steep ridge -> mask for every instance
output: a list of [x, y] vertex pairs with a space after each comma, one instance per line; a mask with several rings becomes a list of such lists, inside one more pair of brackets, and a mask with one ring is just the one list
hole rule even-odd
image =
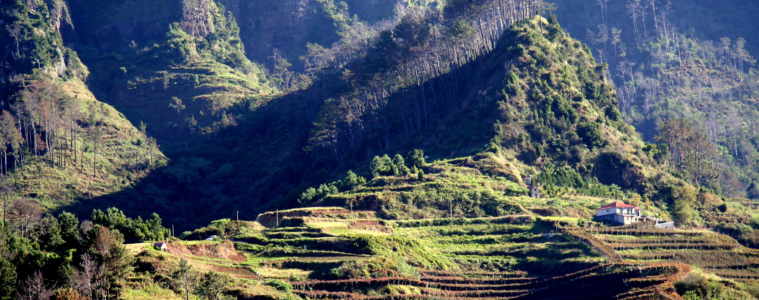
[[301, 72], [306, 69], [302, 57], [308, 55], [309, 45], [328, 48], [350, 34], [346, 31], [367, 27], [394, 17], [396, 5], [403, 5], [401, 0], [351, 0], [345, 1], [323, 0], [247, 1], [231, 0], [220, 1], [234, 14], [240, 27], [241, 36], [249, 59], [275, 68], [277, 57], [284, 59], [291, 65], [293, 71]]
[[0, 31], [2, 66], [2, 101], [0, 105], [2, 125], [3, 189], [10, 192], [11, 203], [18, 202], [19, 207], [26, 205], [54, 208], [70, 204], [77, 198], [101, 196], [121, 190], [133, 184], [156, 167], [164, 163], [165, 159], [154, 143], [113, 107], [96, 99], [84, 82], [89, 74], [87, 67], [81, 63], [76, 52], [64, 46], [59, 29], [72, 27], [67, 3], [59, 1], [7, 1], [2, 4], [0, 17], [9, 30]]
[[98, 96], [115, 106], [135, 123], [145, 122], [148, 130], [166, 147], [185, 145], [191, 141], [172, 138], [179, 134], [186, 136], [207, 134], [235, 124], [240, 113], [259, 105], [263, 99], [277, 92], [268, 82], [262, 69], [248, 60], [239, 33], [239, 28], [235, 19], [225, 7], [212, 0], [165, 1], [159, 4], [148, 1], [133, 1], [126, 3], [107, 1], [92, 6], [93, 1], [75, 0], [69, 2], [75, 29], [63, 33], [66, 43], [76, 50], [93, 72], [89, 82]]
[[[133, 188], [90, 203], [84, 207], [120, 202], [145, 212], [159, 211], [168, 218], [179, 217], [186, 220], [195, 203], [214, 203], [206, 212], [208, 218], [228, 216], [231, 206], [247, 215], [272, 207], [293, 206], [301, 191], [349, 169], [356, 169], [365, 174], [370, 157], [387, 153], [406, 153], [414, 148], [424, 149], [432, 158], [441, 159], [475, 155], [473, 159], [502, 170], [494, 173], [476, 163], [472, 171], [486, 174], [486, 178], [506, 178], [504, 184], [515, 187], [516, 193], [498, 196], [525, 195], [527, 178], [541, 174], [549, 166], [566, 166], [583, 182], [561, 183], [574, 191], [596, 187], [605, 191], [594, 195], [608, 197], [620, 194], [635, 198], [661, 217], [668, 218], [671, 206], [678, 201], [690, 204], [692, 187], [657, 168], [648, 147], [620, 117], [612, 84], [603, 77], [603, 68], [595, 63], [586, 48], [568, 36], [555, 22], [540, 18], [508, 30], [510, 23], [529, 17], [540, 11], [540, 2], [496, 0], [482, 2], [460, 10], [442, 23], [449, 30], [436, 41], [433, 35], [425, 35], [436, 22], [439, 15], [427, 12], [410, 13], [394, 28], [382, 34], [367, 56], [333, 73], [326, 73], [309, 88], [268, 102], [249, 115], [240, 126], [221, 131], [205, 142], [195, 143], [192, 152]], [[142, 196], [149, 203], [131, 204], [118, 200]], [[610, 193], [614, 185], [622, 188]]]
[[[64, 40], [75, 47], [94, 72], [88, 82], [98, 94], [125, 113], [135, 123], [143, 121], [173, 158], [172, 162], [131, 187], [71, 208], [84, 213], [91, 208], [120, 204], [142, 215], [156, 210], [189, 226], [188, 219], [205, 220], [229, 215], [232, 207], [248, 215], [273, 207], [294, 206], [302, 191], [353, 168], [366, 175], [371, 156], [422, 149], [446, 168], [455, 163], [497, 181], [499, 197], [525, 196], [530, 178], [567, 170], [580, 181], [550, 183], [575, 192], [597, 188], [603, 190], [590, 196], [624, 195], [662, 216], [693, 203], [692, 187], [655, 167], [655, 154], [620, 117], [613, 88], [584, 46], [572, 39], [553, 21], [538, 19], [512, 30], [510, 26], [544, 10], [542, 0], [490, 0], [467, 4], [453, 3], [443, 9], [410, 5], [394, 27], [380, 33], [363, 56], [322, 73], [309, 87], [272, 100], [274, 92], [260, 68], [246, 59], [234, 15], [241, 13], [241, 3], [204, 1], [167, 2], [146, 13], [147, 2], [103, 2], [101, 7], [89, 5], [87, 1], [70, 1], [74, 28], [65, 28]], [[199, 203], [214, 203], [199, 219], [191, 209]], [[512, 201], [506, 206], [519, 210], [520, 204]], [[457, 173], [452, 181], [462, 180]]]
[[[572, 190], [569, 194], [592, 196], [637, 198], [636, 204], [645, 205], [652, 214], [674, 203], [689, 203], [696, 200], [681, 192], [693, 190], [688, 184], [656, 168], [656, 162], [634, 130], [622, 120], [616, 107], [613, 86], [603, 77], [603, 68], [595, 63], [587, 49], [567, 35], [556, 23], [538, 17], [511, 29], [503, 36], [495, 50], [458, 69], [420, 85], [418, 89], [404, 90], [390, 97], [388, 112], [376, 114], [384, 126], [385, 134], [370, 135], [370, 149], [385, 149], [385, 153], [404, 153], [415, 147], [421, 148], [440, 160], [423, 167], [424, 177], [393, 174], [381, 174], [365, 184], [323, 196], [324, 203], [344, 205], [351, 203], [364, 207], [383, 207], [407, 217], [413, 217], [415, 211], [430, 213], [441, 208], [440, 213], [453, 209], [470, 216], [476, 216], [491, 210], [478, 210], [490, 201], [476, 200], [471, 203], [453, 195], [457, 208], [450, 208], [447, 198], [459, 191], [465, 194], [482, 189], [491, 200], [500, 199], [514, 206], [520, 202], [532, 207], [536, 200], [527, 196], [527, 181], [534, 177], [533, 185], [547, 188], [552, 184]], [[416, 101], [433, 101], [430, 119], [440, 123], [407, 135], [404, 117], [413, 120], [414, 115], [403, 115], [414, 110], [407, 104]], [[560, 197], [567, 192], [557, 193], [544, 189], [549, 197]], [[415, 203], [416, 207], [410, 210], [401, 203]], [[613, 186], [623, 189], [615, 196]], [[472, 204], [471, 210], [462, 207]]]
[[[334, 156], [324, 156], [320, 150], [304, 151], [308, 146], [309, 135], [319, 112], [323, 102], [337, 93], [350, 89], [350, 82], [340, 78], [339, 71], [327, 72], [306, 90], [297, 91], [268, 102], [254, 111], [246, 114], [245, 120], [240, 119], [240, 125], [231, 127], [184, 144], [179, 155], [171, 155], [174, 159], [171, 164], [145, 179], [143, 183], [125, 191], [86, 203], [73, 210], [85, 212], [92, 206], [124, 205], [144, 213], [159, 211], [168, 218], [181, 217], [184, 224], [191, 225], [183, 220], [192, 219], [199, 221], [228, 215], [230, 207], [236, 207], [244, 214], [252, 214], [273, 206], [291, 206], [302, 189], [333, 174], [355, 166], [347, 160], [344, 165], [332, 166]], [[209, 213], [208, 217], [194, 218], [191, 210], [198, 203], [214, 203], [213, 207], [201, 213]], [[141, 198], [146, 203], [133, 203], [124, 199]], [[365, 76], [369, 76], [376, 70], [363, 70]], [[368, 159], [367, 154], [357, 153], [360, 159]], [[318, 172], [302, 172], [303, 168]], [[414, 18], [413, 22], [422, 21]]]

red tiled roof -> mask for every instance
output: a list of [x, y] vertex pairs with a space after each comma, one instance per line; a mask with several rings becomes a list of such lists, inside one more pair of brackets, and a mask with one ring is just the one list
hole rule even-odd
[[621, 201], [616, 201], [612, 203], [607, 205], [600, 208], [598, 209], [617, 208], [637, 208], [637, 207], [633, 205], [627, 204]]

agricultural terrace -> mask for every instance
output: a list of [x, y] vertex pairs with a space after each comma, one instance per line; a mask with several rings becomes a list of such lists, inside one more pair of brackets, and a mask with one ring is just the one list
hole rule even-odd
[[[687, 265], [668, 262], [639, 262], [617, 261], [583, 237], [565, 229], [569, 225], [560, 219], [521, 215], [475, 218], [400, 220], [384, 220], [367, 211], [353, 211], [336, 207], [276, 211], [261, 214], [256, 222], [228, 222], [227, 226], [238, 227], [230, 234], [223, 231], [215, 232], [211, 227], [199, 229], [190, 234], [199, 238], [205, 235], [228, 236], [228, 241], [171, 241], [166, 252], [157, 251], [147, 244], [130, 245], [142, 265], [163, 274], [170, 274], [179, 259], [186, 259], [196, 270], [221, 272], [230, 276], [236, 283], [229, 294], [245, 297], [264, 296], [277, 299], [487, 299], [576, 299], [579, 295], [568, 291], [587, 286], [585, 297], [630, 299], [675, 297], [673, 283], [690, 270]], [[605, 289], [592, 289], [600, 284]]]

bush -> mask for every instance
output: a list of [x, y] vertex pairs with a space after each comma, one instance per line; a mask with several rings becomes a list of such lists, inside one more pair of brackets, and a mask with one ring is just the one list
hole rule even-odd
[[54, 293], [53, 299], [58, 300], [83, 300], [88, 299], [80, 294], [78, 291], [72, 288], [63, 288], [55, 291], [55, 295]]
[[587, 146], [587, 147], [591, 149], [604, 147], [607, 143], [603, 138], [598, 127], [597, 123], [590, 123], [586, 122], [581, 124], [577, 126], [577, 132]]
[[[372, 160], [370, 166], [371, 173], [373, 177], [384, 176], [405, 176], [411, 174], [411, 170], [407, 164], [404, 157], [400, 154], [395, 154], [391, 159], [389, 155], [386, 154], [382, 156], [375, 156]], [[418, 168], [425, 164], [423, 151], [419, 150], [414, 150], [411, 154], [412, 167], [415, 166]]]
[[273, 287], [278, 290], [283, 292], [290, 293], [292, 292], [293, 288], [291, 284], [287, 282], [281, 280], [275, 279], [271, 280], [266, 280], [266, 285]]
[[683, 182], [666, 184], [659, 188], [657, 198], [670, 204], [670, 210], [675, 222], [679, 224], [689, 224], [695, 221], [696, 211], [693, 209], [697, 199], [697, 192], [695, 188], [684, 183]]
[[410, 174], [410, 170], [407, 166], [405, 160], [403, 156], [399, 154], [396, 154], [393, 158], [393, 175], [398, 176], [405, 176]]
[[645, 178], [640, 171], [630, 160], [615, 152], [608, 152], [600, 154], [596, 159], [593, 169], [593, 174], [601, 183], [609, 185], [617, 185], [625, 189], [636, 189], [639, 191], [643, 191], [647, 188]]
[[590, 196], [602, 197], [606, 197], [618, 199], [624, 198], [626, 194], [620, 187], [614, 184], [608, 185], [603, 184], [597, 179], [592, 177], [585, 178], [577, 172], [574, 168], [567, 166], [556, 167], [552, 164], [548, 164], [537, 178], [538, 182], [543, 185], [543, 189], [546, 194], [551, 197], [558, 197], [568, 193], [572, 189], [577, 193]]
[[683, 296], [683, 299], [688, 300], [713, 299], [752, 299], [753, 297], [747, 293], [737, 289], [733, 286], [729, 286], [719, 281], [707, 278], [699, 274], [690, 273], [686, 278], [681, 281], [676, 283], [675, 287], [678, 293]]
[[572, 168], [568, 166], [555, 167], [554, 165], [548, 164], [537, 178], [541, 184], [548, 185], [577, 188], [585, 187], [586, 183], [582, 176]]
[[348, 191], [367, 182], [366, 178], [358, 175], [350, 169], [346, 174], [345, 177], [340, 180], [334, 181], [328, 183], [322, 184], [317, 187], [309, 187], [301, 194], [298, 200], [302, 205], [306, 205], [322, 199], [330, 195], [338, 193], [342, 191]]
[[231, 279], [226, 275], [214, 272], [208, 272], [201, 277], [195, 292], [199, 295], [206, 299], [212, 300], [216, 300], [220, 299], [223, 292], [227, 285], [230, 285]]
[[140, 217], [133, 219], [126, 216], [122, 210], [112, 207], [104, 211], [97, 209], [93, 210], [91, 214], [91, 221], [95, 224], [101, 225], [118, 231], [123, 234], [126, 242], [138, 242], [163, 240], [170, 236], [170, 231], [162, 225], [162, 218], [154, 212], [149, 219], [144, 220]]
[[397, 259], [385, 257], [380, 257], [372, 260], [354, 261], [345, 262], [330, 271], [330, 276], [339, 279], [366, 278], [373, 278], [393, 276], [400, 274], [412, 275], [409, 272], [413, 272], [413, 267]]
[[340, 182], [340, 190], [347, 191], [345, 190], [350, 190], [360, 185], [366, 184], [366, 182], [367, 182], [365, 178], [356, 174], [356, 173], [351, 170], [347, 171], [346, 175]]
[[391, 158], [387, 155], [381, 156], [375, 156], [372, 160], [370, 166], [371, 173], [373, 177], [376, 177], [384, 175], [393, 175], [393, 162]]
[[409, 154], [409, 161], [411, 166], [419, 169], [423, 168], [426, 164], [426, 161], [424, 151], [420, 149], [413, 149]]

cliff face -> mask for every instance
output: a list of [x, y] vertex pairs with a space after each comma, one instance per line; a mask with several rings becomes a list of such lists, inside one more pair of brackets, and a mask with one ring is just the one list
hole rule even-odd
[[235, 18], [225, 7], [211, 0], [162, 1], [158, 4], [151, 1], [107, 1], [103, 2], [72, 0], [71, 5], [73, 29], [64, 33], [65, 42], [76, 50], [93, 72], [88, 83], [99, 97], [114, 105], [134, 123], [146, 122], [149, 131], [169, 146], [177, 142], [169, 137], [179, 134], [203, 135], [234, 124], [239, 114], [231, 112], [237, 107], [255, 106], [260, 98], [276, 92], [268, 83], [263, 70], [247, 58]]
[[112, 1], [68, 0], [71, 9], [71, 13], [75, 26], [62, 31], [67, 42], [73, 44], [81, 44], [102, 49], [110, 49], [129, 48], [132, 42], [137, 43], [137, 46], [146, 46], [153, 42], [158, 42], [164, 39], [170, 23], [179, 21], [182, 16], [182, 1], [178, 0], [156, 1], [141, 0], [133, 1]]
[[93, 73], [88, 82], [98, 97], [114, 105], [134, 123], [146, 122], [149, 131], [165, 144], [175, 144], [170, 137], [176, 134], [204, 134], [217, 131], [236, 123], [244, 108], [255, 107], [262, 103], [261, 99], [277, 93], [259, 64], [274, 67], [275, 56], [283, 58], [293, 64], [292, 71], [303, 71], [302, 56], [307, 55], [309, 43], [327, 47], [340, 40], [342, 30], [364, 18], [375, 21], [391, 17], [397, 0], [337, 2], [330, 0], [248, 1], [230, 0], [177, 0], [156, 2], [142, 0], [125, 2], [112, 1], [70, 0], [69, 4], [71, 13], [72, 25], [63, 30], [64, 41], [79, 54]]
[[10, 105], [6, 102], [13, 92], [17, 91], [17, 85], [11, 82], [14, 76], [31, 73], [35, 68], [54, 77], [85, 77], [87, 72], [80, 63], [76, 53], [64, 47], [59, 30], [61, 28], [68, 28], [72, 26], [65, 3], [59, 2], [49, 5], [42, 1], [4, 1], [0, 6], [0, 48], [0, 98], [4, 99], [3, 105]]
[[339, 39], [337, 33], [338, 29], [330, 17], [325, 13], [321, 4], [314, 0], [289, 0], [285, 1], [243, 1], [236, 12], [241, 28], [241, 34], [250, 59], [261, 62], [269, 62], [276, 51], [297, 66], [303, 66], [299, 62], [299, 56], [306, 55], [307, 43], [316, 43], [328, 46]]
[[286, 59], [293, 64], [295, 70], [302, 71], [303, 65], [299, 57], [307, 54], [308, 44], [318, 44], [327, 48], [340, 39], [341, 27], [352, 20], [363, 22], [371, 24], [393, 16], [395, 6], [401, 0], [352, 0], [340, 2], [332, 0], [304, 0], [258, 1], [220, 0], [230, 11], [234, 12], [240, 26], [241, 36], [249, 57], [251, 60], [271, 66], [274, 62], [272, 57], [276, 54]]

